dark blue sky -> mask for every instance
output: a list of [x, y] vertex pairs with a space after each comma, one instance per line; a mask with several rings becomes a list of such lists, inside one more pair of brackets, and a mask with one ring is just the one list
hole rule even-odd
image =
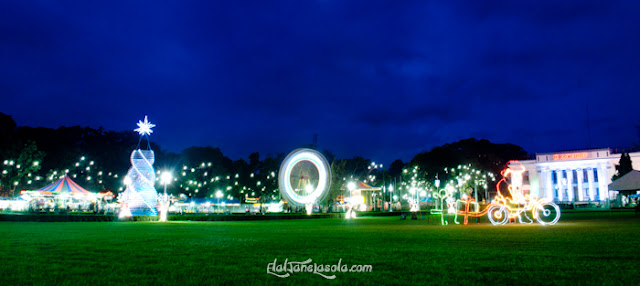
[[587, 105], [590, 119], [592, 147], [626, 147], [640, 140], [633, 126], [640, 124], [640, 22], [638, 1], [460, 1], [314, 1], [66, 1], [1, 1], [0, 13], [0, 112], [12, 115], [19, 125], [53, 127], [78, 125], [130, 131], [145, 114], [156, 125], [152, 139], [173, 152], [194, 145], [220, 147], [225, 154], [235, 159], [256, 151], [263, 153], [288, 152], [299, 145], [310, 143], [315, 132], [319, 135], [319, 148], [332, 150], [338, 157], [364, 156], [387, 164], [397, 158], [408, 160], [418, 153], [446, 143], [473, 137], [520, 145], [529, 153], [588, 148]]

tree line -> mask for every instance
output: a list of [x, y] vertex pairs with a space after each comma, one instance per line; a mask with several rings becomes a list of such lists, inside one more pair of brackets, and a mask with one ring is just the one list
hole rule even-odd
[[[82, 186], [92, 191], [111, 191], [115, 193], [123, 190], [123, 178], [130, 166], [129, 155], [138, 145], [139, 135], [132, 131], [111, 131], [100, 128], [81, 127], [37, 128], [16, 125], [11, 116], [0, 113], [0, 160], [3, 172], [0, 182], [0, 195], [8, 196], [19, 190], [40, 188], [67, 174]], [[402, 188], [401, 182], [408, 182], [417, 177], [429, 186], [436, 178], [444, 182], [460, 176], [460, 172], [450, 172], [463, 166], [486, 173], [499, 174], [509, 160], [530, 158], [521, 147], [511, 144], [496, 144], [488, 141], [471, 138], [436, 147], [416, 155], [408, 163], [398, 159], [389, 166], [382, 166], [365, 157], [338, 158], [329, 150], [321, 150], [331, 165], [333, 176], [330, 198], [334, 199], [344, 191], [348, 182], [359, 181], [376, 186], [388, 186], [393, 183], [397, 188]], [[265, 201], [278, 200], [278, 169], [287, 153], [269, 154], [263, 157], [259, 152], [251, 153], [247, 159], [232, 160], [223, 154], [221, 149], [213, 147], [189, 147], [178, 153], [168, 152], [155, 142], [150, 143], [156, 154], [155, 170], [170, 170], [174, 179], [168, 187], [168, 191], [175, 194], [182, 193], [198, 198], [215, 198], [217, 192], [223, 193], [225, 198], [234, 198], [244, 201], [249, 198]]]

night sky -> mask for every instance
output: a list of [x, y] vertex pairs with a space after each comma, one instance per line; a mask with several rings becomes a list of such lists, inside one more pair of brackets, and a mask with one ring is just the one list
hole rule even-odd
[[0, 112], [11, 115], [20, 127], [101, 126], [109, 130], [133, 130], [145, 114], [156, 127], [151, 139], [174, 153], [192, 145], [220, 147], [224, 154], [236, 160], [258, 150], [261, 154], [288, 152], [303, 144], [309, 144], [317, 132], [319, 149], [328, 149], [342, 159], [360, 155], [387, 164], [396, 159], [410, 160], [414, 155], [440, 145], [472, 137], [520, 145], [530, 153], [601, 147], [628, 147], [639, 140], [635, 126], [640, 124], [640, 16], [640, 1], [529, 1], [441, 1], [434, 3], [423, 1], [257, 1], [86, 1], [15, 1], [0, 3]]

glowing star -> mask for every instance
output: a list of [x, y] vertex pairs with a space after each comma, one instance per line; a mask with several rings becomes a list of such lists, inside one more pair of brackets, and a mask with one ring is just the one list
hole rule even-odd
[[152, 128], [156, 126], [156, 125], [149, 122], [147, 116], [145, 116], [144, 121], [144, 122], [140, 120], [137, 124], [139, 128], [133, 130], [137, 132], [142, 136], [143, 135], [149, 135], [154, 132], [150, 129]]

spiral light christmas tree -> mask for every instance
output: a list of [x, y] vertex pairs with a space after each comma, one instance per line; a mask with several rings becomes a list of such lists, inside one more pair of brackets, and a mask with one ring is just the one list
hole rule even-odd
[[[130, 158], [132, 166], [127, 173], [127, 179], [125, 180], [127, 187], [122, 197], [124, 201], [123, 209], [128, 207], [132, 216], [157, 215], [156, 209], [158, 204], [157, 193], [154, 186], [156, 179], [155, 171], [153, 166], [154, 160], [154, 152], [151, 150], [148, 136], [152, 133], [151, 128], [156, 126], [148, 121], [146, 115], [144, 121], [138, 121], [138, 128], [134, 130], [140, 134], [140, 140], [137, 149], [133, 151]], [[143, 137], [147, 139], [147, 150], [143, 150], [139, 147]]]

